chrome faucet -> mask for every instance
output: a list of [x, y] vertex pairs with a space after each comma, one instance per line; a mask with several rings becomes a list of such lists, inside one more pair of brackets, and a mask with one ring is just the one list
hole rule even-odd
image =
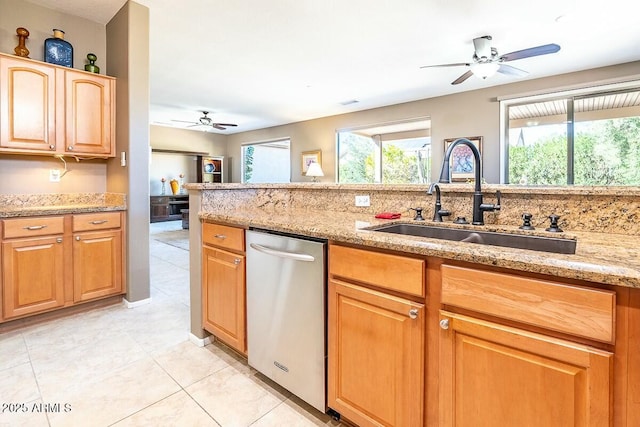
[[442, 216], [450, 216], [451, 212], [442, 208], [441, 199], [441, 193], [439, 185], [436, 183], [432, 183], [429, 188], [426, 194], [432, 195], [435, 188], [436, 194], [436, 198], [435, 202], [434, 211], [433, 222], [443, 222]]
[[450, 183], [450, 157], [455, 147], [462, 144], [469, 147], [474, 157], [475, 188], [473, 196], [473, 216], [472, 225], [484, 225], [484, 221], [483, 216], [485, 211], [493, 211], [501, 209], [500, 201], [501, 197], [500, 190], [496, 192], [497, 201], [496, 204], [484, 204], [481, 186], [481, 167], [480, 152], [472, 142], [465, 138], [459, 138], [452, 143], [448, 148], [445, 154], [439, 181], [441, 183]]

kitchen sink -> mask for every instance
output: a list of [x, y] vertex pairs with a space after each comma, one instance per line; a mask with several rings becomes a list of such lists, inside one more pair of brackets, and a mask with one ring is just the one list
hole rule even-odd
[[576, 240], [568, 238], [559, 238], [501, 232], [481, 231], [433, 226], [401, 223], [369, 227], [368, 230], [388, 233], [454, 241], [474, 243], [495, 246], [523, 249], [562, 254], [575, 254]]

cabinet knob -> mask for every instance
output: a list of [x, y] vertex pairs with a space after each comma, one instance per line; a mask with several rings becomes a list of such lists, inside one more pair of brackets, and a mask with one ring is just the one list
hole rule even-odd
[[68, 146], [67, 150], [69, 151], [73, 151], [74, 147], [71, 145], [69, 146]]
[[55, 145], [49, 145], [49, 149], [52, 150], [56, 149], [55, 148]]
[[57, 244], [58, 243], [62, 243], [63, 239], [59, 237], [59, 238], [56, 239]]
[[75, 239], [76, 241], [80, 241], [81, 239], [81, 237], [80, 236], [76, 236]]
[[412, 319], [416, 319], [418, 316], [418, 309], [411, 309], [409, 312], [409, 317]]
[[440, 320], [439, 324], [441, 328], [442, 329], [446, 330], [449, 329], [449, 319], [444, 319]]
[[234, 263], [235, 265], [239, 265], [241, 262], [242, 261], [238, 258], [236, 258], [235, 260], [234, 258]]

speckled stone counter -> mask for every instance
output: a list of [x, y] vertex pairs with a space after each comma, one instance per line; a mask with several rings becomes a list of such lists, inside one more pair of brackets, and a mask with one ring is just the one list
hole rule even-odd
[[8, 195], [0, 195], [0, 218], [48, 215], [57, 215], [78, 213], [126, 210], [126, 195], [119, 193], [63, 193], [61, 194], [30, 194]]
[[[308, 184], [245, 186], [237, 185], [209, 186], [188, 185], [189, 190], [202, 191], [202, 210], [199, 215], [204, 220], [240, 226], [261, 228], [327, 239], [333, 241], [463, 261], [561, 277], [629, 287], [640, 287], [639, 210], [640, 192], [638, 188], [614, 189], [539, 189], [498, 186], [486, 187], [486, 201], [491, 202], [491, 192], [497, 188], [503, 191], [503, 210], [496, 214], [485, 214], [486, 225], [477, 228], [484, 230], [517, 232], [523, 207], [551, 213], [558, 212], [557, 205], [563, 206], [562, 214], [568, 217], [562, 225], [566, 230], [564, 237], [577, 239], [576, 255], [566, 255], [391, 234], [362, 229], [376, 224], [412, 221], [413, 214], [406, 210], [420, 200], [425, 208], [426, 223], [430, 223], [432, 198], [414, 186], [332, 186], [312, 187]], [[468, 186], [452, 186], [443, 191], [452, 193], [449, 200], [443, 197], [443, 206], [470, 216], [471, 199]], [[372, 207], [353, 209], [353, 194], [370, 194]], [[402, 218], [393, 221], [374, 219], [375, 212], [390, 211], [402, 212]], [[536, 224], [538, 234], [545, 235], [545, 225]], [[451, 202], [456, 196], [460, 205]], [[576, 229], [572, 224], [579, 224], [581, 228]]]

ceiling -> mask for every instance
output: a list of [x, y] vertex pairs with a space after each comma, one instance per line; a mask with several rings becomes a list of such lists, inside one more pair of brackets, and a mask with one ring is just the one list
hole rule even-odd
[[[199, 111], [208, 111], [215, 122], [236, 123], [239, 127], [213, 132], [228, 134], [509, 83], [523, 79], [499, 74], [485, 80], [473, 77], [456, 87], [449, 84], [466, 71], [466, 67], [420, 69], [423, 65], [470, 62], [474, 51], [472, 39], [489, 34], [493, 37], [491, 45], [501, 54], [549, 43], [557, 43], [562, 47], [559, 53], [513, 61], [508, 64], [529, 72], [529, 79], [640, 60], [640, 26], [634, 13], [635, 0], [607, 0], [605, 12], [602, 1], [592, 0], [539, 0], [535, 2], [459, 0], [451, 1], [417, 0], [214, 0], [136, 0], [150, 9], [150, 124], [184, 127], [189, 125], [172, 120], [196, 121], [201, 115]], [[28, 0], [33, 3], [106, 24], [126, 1], [120, 0]]]

